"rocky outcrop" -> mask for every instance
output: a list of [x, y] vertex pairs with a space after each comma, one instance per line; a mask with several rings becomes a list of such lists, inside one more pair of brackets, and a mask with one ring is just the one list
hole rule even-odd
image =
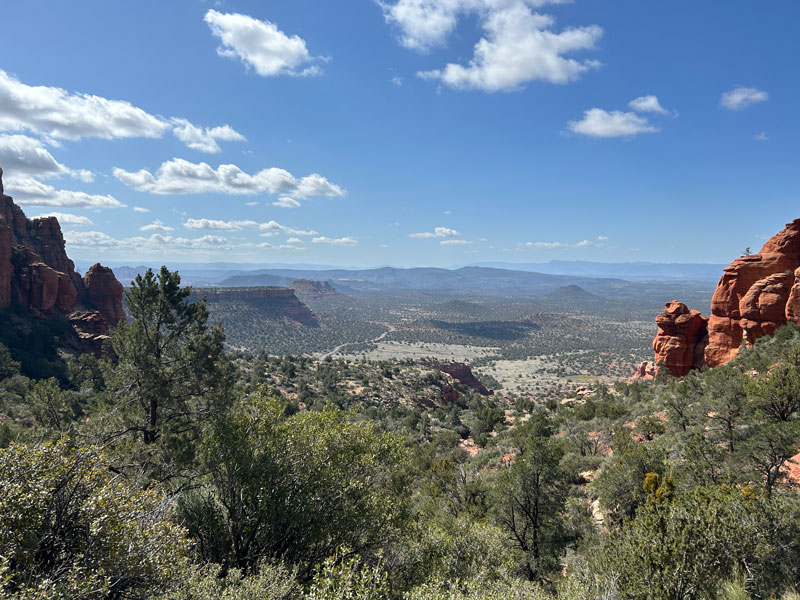
[[443, 384], [441, 387], [442, 395], [444, 402], [450, 404], [457, 402], [460, 396], [458, 392], [455, 387], [449, 384]]
[[294, 290], [298, 297], [304, 301], [321, 299], [326, 298], [334, 298], [345, 296], [339, 292], [327, 281], [318, 281], [307, 279], [300, 279], [291, 283], [288, 287]]
[[727, 266], [712, 298], [711, 313], [709, 321], [709, 342], [705, 352], [705, 363], [710, 366], [724, 364], [735, 358], [743, 340], [748, 346], [761, 336], [770, 335], [780, 326], [789, 321], [800, 322], [800, 288], [797, 284], [797, 272], [800, 265], [800, 218], [788, 224], [766, 243], [758, 254], [740, 257]]
[[245, 302], [249, 307], [258, 309], [260, 317], [267, 320], [278, 320], [284, 317], [290, 319], [308, 327], [319, 328], [319, 322], [313, 312], [297, 298], [293, 289], [277, 287], [255, 287], [251, 288], [204, 288], [192, 290], [192, 298], [198, 300], [205, 297], [213, 316], [214, 304], [223, 302], [234, 305], [239, 302]]
[[476, 378], [469, 366], [463, 363], [455, 363], [441, 364], [436, 365], [439, 370], [449, 375], [462, 384], [476, 391], [482, 395], [492, 395], [494, 392], [488, 388]]
[[85, 311], [98, 310], [100, 317], [107, 320], [106, 328], [124, 318], [122, 303], [122, 288], [110, 269], [95, 264], [95, 273], [100, 273], [91, 295], [87, 291], [86, 281], [75, 270], [73, 262], [66, 255], [64, 239], [57, 218], [51, 217], [29, 220], [9, 196], [2, 193], [2, 169], [0, 169], [0, 309], [9, 308], [13, 303], [24, 308], [35, 318], [48, 317], [58, 313], [68, 314], [74, 311]]
[[101, 313], [97, 310], [86, 312], [75, 312], [69, 315], [69, 321], [82, 343], [82, 347], [87, 348], [98, 355], [102, 354], [107, 349], [103, 346], [110, 338], [109, 334], [110, 332], [109, 323]]
[[89, 304], [93, 305], [110, 325], [115, 325], [126, 317], [121, 304], [124, 290], [122, 285], [116, 278], [111, 269], [96, 263], [88, 269], [83, 279]]
[[655, 353], [656, 373], [663, 367], [672, 375], [676, 377], [683, 377], [692, 369], [702, 366], [705, 347], [708, 341], [708, 319], [704, 317], [696, 310], [689, 310], [685, 304], [677, 301], [666, 303], [665, 310], [656, 317], [656, 322], [658, 329], [657, 334], [653, 342], [653, 348]]
[[636, 381], [647, 381], [655, 379], [656, 371], [655, 364], [651, 361], [643, 361], [638, 366], [633, 376], [628, 379], [628, 383], [632, 383]]

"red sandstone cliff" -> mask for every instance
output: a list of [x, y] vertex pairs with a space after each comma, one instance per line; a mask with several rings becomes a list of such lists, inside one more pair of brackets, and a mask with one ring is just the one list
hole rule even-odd
[[727, 363], [736, 357], [743, 341], [749, 347], [760, 337], [774, 334], [775, 330], [789, 321], [800, 324], [800, 219], [796, 219], [766, 242], [758, 254], [740, 257], [726, 267], [712, 298], [710, 318], [706, 319], [697, 311], [691, 311], [682, 303], [674, 301], [666, 305], [667, 309], [656, 317], [658, 332], [653, 342], [656, 364], [662, 363], [673, 376], [684, 376], [692, 369], [703, 365], [716, 366]]
[[[109, 324], [115, 324], [125, 316], [122, 306], [122, 287], [108, 268], [96, 265], [82, 278], [75, 270], [73, 262], [67, 257], [63, 236], [57, 218], [51, 217], [29, 220], [11, 198], [3, 193], [2, 180], [2, 169], [0, 169], [0, 309], [9, 308], [13, 303], [26, 308], [33, 317], [40, 318], [58, 313], [95, 312], [92, 328], [96, 330], [103, 329], [107, 335]], [[90, 348], [96, 350], [99, 346], [90, 340], [91, 334], [82, 335], [78, 336], [91, 342]], [[81, 320], [71, 316], [70, 321], [77, 322]], [[104, 320], [105, 325], [100, 324], [98, 319]]]
[[788, 224], [766, 243], [758, 254], [740, 257], [726, 267], [712, 299], [709, 327], [709, 342], [705, 352], [705, 363], [711, 366], [723, 364], [735, 358], [743, 340], [749, 346], [759, 337], [773, 334], [776, 329], [788, 321], [800, 322], [800, 287], [796, 283], [796, 272], [800, 266], [800, 218]]

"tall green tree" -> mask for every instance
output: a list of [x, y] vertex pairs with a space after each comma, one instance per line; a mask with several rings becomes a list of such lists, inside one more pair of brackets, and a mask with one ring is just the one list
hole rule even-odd
[[495, 490], [495, 514], [498, 524], [503, 528], [512, 546], [516, 547], [524, 556], [522, 567], [523, 574], [531, 581], [544, 581], [556, 568], [569, 540], [564, 521], [564, 515], [568, 489], [568, 475], [558, 466], [563, 454], [562, 443], [549, 437], [532, 437], [527, 441], [524, 453], [516, 458], [513, 464], [499, 474]]
[[146, 459], [148, 470], [162, 471], [157, 476], [164, 479], [174, 476], [174, 468], [157, 469], [155, 463], [172, 463], [173, 467], [190, 458], [193, 445], [207, 420], [230, 406], [233, 381], [231, 365], [224, 352], [224, 332], [221, 326], [208, 326], [208, 312], [204, 300], [191, 302], [191, 287], [181, 287], [179, 274], [163, 267], [157, 276], [150, 270], [136, 278], [125, 294], [126, 305], [132, 321], [123, 321], [113, 331], [111, 344], [118, 359], [107, 369], [106, 380], [113, 404], [111, 432], [104, 441], [135, 435], [144, 446], [158, 446], [164, 456], [157, 460], [152, 457]]

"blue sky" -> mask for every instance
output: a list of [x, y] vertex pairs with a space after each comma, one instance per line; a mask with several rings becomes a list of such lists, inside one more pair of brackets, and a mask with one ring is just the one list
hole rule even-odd
[[800, 71], [796, 67], [800, 5], [794, 0], [705, 2], [503, 0], [191, 1], [118, 3], [86, 2], [3, 2], [3, 52], [0, 56], [0, 158], [6, 189], [31, 216], [58, 214], [71, 257], [94, 260], [291, 262], [373, 266], [383, 264], [441, 266], [483, 261], [536, 262], [560, 259], [607, 261], [727, 262], [800, 215], [800, 118]]

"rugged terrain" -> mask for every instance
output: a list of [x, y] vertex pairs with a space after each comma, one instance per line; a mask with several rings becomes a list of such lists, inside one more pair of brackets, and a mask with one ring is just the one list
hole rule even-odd
[[123, 288], [109, 268], [96, 264], [89, 268], [82, 278], [65, 252], [65, 244], [58, 221], [54, 216], [29, 220], [11, 197], [2, 193], [2, 171], [0, 168], [0, 309], [14, 308], [36, 319], [67, 315], [78, 337], [88, 349], [98, 352], [110, 328], [126, 316], [122, 306]]

